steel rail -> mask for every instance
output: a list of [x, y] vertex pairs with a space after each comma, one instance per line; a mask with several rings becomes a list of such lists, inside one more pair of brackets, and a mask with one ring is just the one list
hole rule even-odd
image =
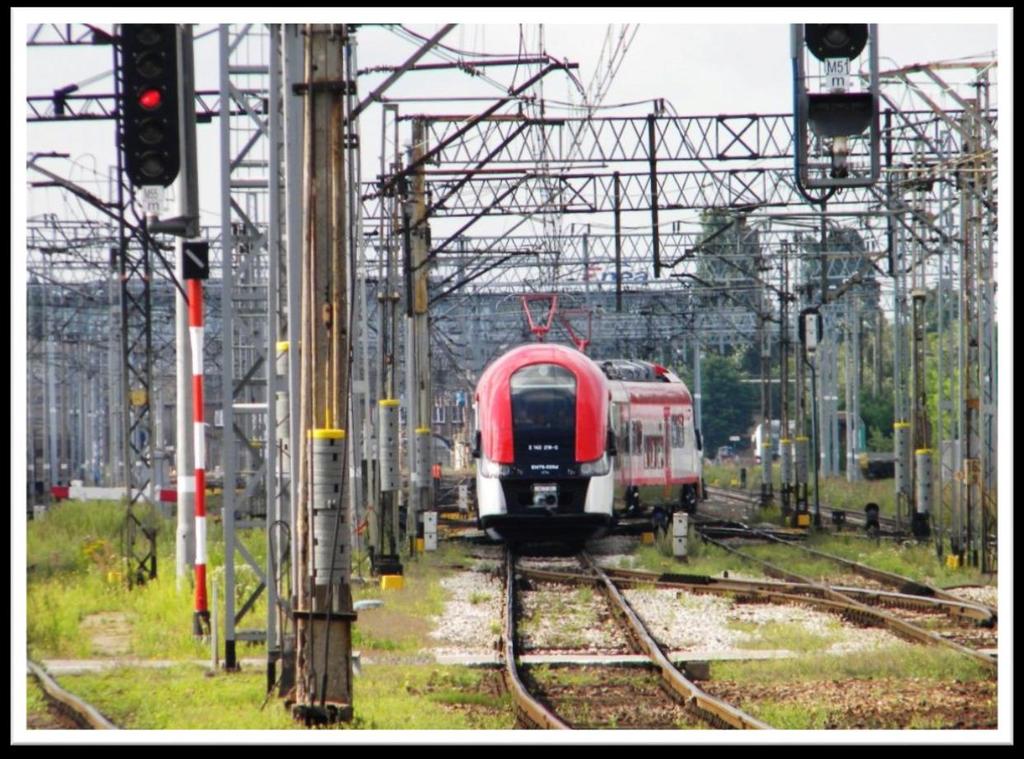
[[515, 625], [516, 614], [515, 587], [515, 557], [511, 550], [506, 549], [506, 597], [502, 652], [504, 660], [504, 674], [507, 685], [520, 712], [531, 722], [541, 728], [567, 730], [572, 728], [533, 697], [522, 683], [517, 670], [516, 632]]
[[[616, 585], [639, 587], [653, 585], [660, 588], [684, 590], [688, 592], [741, 597], [768, 603], [793, 603], [820, 608], [874, 625], [878, 623], [877, 617], [864, 614], [861, 605], [825, 598], [820, 595], [809, 595], [800, 592], [798, 583], [778, 583], [778, 590], [761, 587], [755, 580], [746, 585], [739, 581], [726, 580], [720, 585], [713, 583], [653, 582], [637, 578], [614, 578]], [[524, 574], [536, 579], [557, 582], [578, 582], [595, 583], [594, 576], [575, 573], [563, 573], [541, 570], [530, 570]]]
[[[706, 489], [711, 496], [752, 503], [758, 503], [758, 496], [743, 492], [734, 492], [724, 488], [711, 486]], [[863, 524], [866, 518], [859, 512], [840, 509], [834, 509], [822, 503], [820, 506], [823, 517], [830, 518], [835, 511], [841, 511], [854, 523]], [[881, 526], [895, 529], [899, 526], [896, 519], [879, 515], [879, 522]]]
[[[898, 584], [902, 587], [911, 587], [920, 588], [927, 591], [927, 597], [932, 597], [946, 601], [952, 604], [960, 604], [966, 606], [979, 606], [985, 609], [993, 622], [997, 617], [997, 609], [983, 604], [965, 604], [954, 595], [927, 583], [911, 579], [898, 574], [885, 571], [858, 562], [801, 545], [792, 544], [801, 550], [813, 555], [833, 561], [851, 569], [862, 576], [885, 583]], [[774, 542], [781, 542], [769, 533], [763, 533], [757, 529], [753, 531], [762, 534], [768, 539]]]
[[829, 587], [783, 569], [763, 560], [745, 553], [714, 539], [703, 537], [705, 541], [747, 560], [759, 564], [770, 574], [774, 573], [789, 580], [816, 586], [827, 599], [848, 603], [854, 608], [850, 610], [865, 619], [872, 619], [875, 623], [909, 639], [925, 643], [932, 643], [948, 647], [983, 664], [994, 671], [997, 666], [995, 658], [952, 641], [885, 612], [872, 608]]
[[97, 710], [86, 702], [60, 687], [54, 679], [50, 677], [43, 667], [31, 660], [27, 660], [28, 670], [39, 682], [47, 698], [83, 728], [101, 730], [116, 730], [120, 729], [106, 718]]
[[603, 586], [607, 595], [626, 619], [638, 643], [659, 669], [663, 678], [671, 689], [683, 698], [687, 705], [703, 715], [710, 715], [711, 721], [740, 729], [773, 729], [769, 725], [706, 693], [685, 677], [669, 660], [608, 575], [595, 563], [589, 555], [584, 553], [579, 557]]
[[[699, 575], [679, 575], [668, 573], [656, 573], [619, 569], [603, 569], [617, 584], [633, 587], [654, 586], [660, 588], [683, 590], [688, 592], [721, 595], [739, 594], [764, 598], [770, 601], [779, 598], [796, 598], [810, 604], [823, 595], [820, 587], [806, 583], [722, 578]], [[962, 619], [988, 627], [995, 621], [990, 609], [984, 606], [961, 601], [956, 602], [924, 596], [844, 586], [825, 586], [843, 594], [862, 598], [884, 606], [892, 606], [920, 611], [940, 611], [955, 619]], [[548, 570], [524, 570], [524, 574], [535, 579], [556, 582], [592, 582], [592, 577], [583, 574]]]
[[[839, 556], [780, 539], [770, 533], [754, 528], [748, 528], [751, 532], [768, 540], [793, 546], [812, 555], [827, 559], [844, 566], [865, 577], [885, 584], [896, 585], [902, 588], [920, 588], [923, 592], [914, 594], [948, 601], [952, 605], [961, 605], [965, 611], [964, 616], [982, 619], [987, 622], [994, 622], [998, 614], [998, 610], [986, 604], [967, 604], [953, 594], [925, 582], [918, 581], [901, 575], [883, 570]], [[736, 499], [743, 499], [743, 495], [721, 491], [711, 494]], [[974, 610], [979, 607], [987, 613], [984, 618], [975, 616]], [[822, 506], [823, 510], [831, 512], [830, 508]], [[884, 520], [895, 524], [895, 520]]]

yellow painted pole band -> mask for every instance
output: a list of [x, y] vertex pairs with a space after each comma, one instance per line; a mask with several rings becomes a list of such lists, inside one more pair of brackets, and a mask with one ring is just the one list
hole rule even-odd
[[905, 428], [910, 428], [911, 424], [907, 422], [895, 422], [893, 425], [894, 429]]
[[278, 341], [276, 344], [276, 348], [278, 352], [284, 352], [289, 350], [289, 341]]
[[799, 436], [794, 439], [798, 442], [808, 442], [809, 438], [805, 436]]
[[393, 407], [394, 406], [399, 406], [399, 401], [396, 399], [380, 399], [377, 403], [381, 406]]
[[339, 429], [312, 429], [307, 432], [310, 439], [345, 439], [346, 435], [345, 430]]
[[427, 435], [431, 434], [431, 429], [428, 427], [421, 427], [415, 429], [415, 434], [420, 435]]
[[780, 439], [780, 444], [784, 445], [788, 445], [792, 442], [791, 441], [790, 439], [782, 438], [784, 439]]
[[918, 454], [930, 454], [934, 452], [934, 449], [924, 448], [922, 449], [916, 449], [915, 451], [915, 455]]

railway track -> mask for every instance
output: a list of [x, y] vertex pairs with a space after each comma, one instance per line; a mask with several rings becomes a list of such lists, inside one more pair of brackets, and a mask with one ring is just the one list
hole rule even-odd
[[[885, 627], [899, 636], [922, 643], [942, 645], [974, 659], [994, 672], [997, 666], [995, 657], [965, 643], [969, 640], [974, 640], [976, 636], [957, 634], [942, 635], [921, 625], [855, 599], [849, 594], [822, 583], [818, 583], [728, 545], [722, 541], [704, 537], [707, 542], [750, 562], [760, 565], [768, 575], [811, 586], [819, 597], [816, 601], [826, 608], [832, 608], [846, 617], [856, 619], [866, 624]], [[967, 608], [975, 605], [961, 603], [961, 616], [966, 619]], [[996, 621], [993, 614], [992, 625]]]
[[[604, 569], [605, 573], [620, 587], [653, 587], [719, 595], [738, 595], [766, 601], [797, 596], [824, 598], [823, 587], [843, 593], [866, 603], [893, 608], [901, 608], [923, 613], [941, 613], [953, 619], [983, 624], [993, 619], [988, 607], [959, 600], [952, 601], [911, 594], [864, 588], [769, 580], [752, 580], [672, 573], [660, 573], [620, 569]], [[535, 578], [555, 582], [577, 582], [587, 580], [587, 575], [527, 570], [526, 574]]]
[[[834, 509], [824, 504], [819, 504], [822, 520], [834, 524], [839, 527], [848, 526], [864, 527], [866, 523], [866, 517], [862, 512], [840, 509]], [[729, 500], [751, 505], [759, 502], [759, 495], [717, 487], [706, 487], [707, 492], [712, 497]], [[905, 532], [904, 526], [894, 518], [878, 515], [879, 528], [887, 533], [903, 536]]]
[[[950, 608], [955, 609], [958, 603], [963, 604], [962, 600], [954, 594], [931, 585], [898, 574], [885, 571], [839, 556], [804, 546], [794, 541], [781, 539], [770, 531], [753, 528], [743, 525], [744, 529], [750, 534], [771, 542], [784, 543], [808, 554], [831, 561], [861, 576], [884, 585], [898, 589], [903, 594], [923, 595], [950, 602]], [[997, 610], [993, 607], [981, 604], [964, 604], [964, 615], [992, 625], [997, 618]], [[697, 516], [698, 525], [705, 517]], [[737, 497], [737, 494], [726, 494], [726, 497]], [[977, 612], [977, 606], [981, 606], [984, 612]]]
[[[613, 580], [584, 553], [580, 559], [584, 566], [578, 577], [601, 588], [615, 618], [619, 620], [634, 649], [646, 655], [657, 674], [658, 696], [654, 695], [649, 684], [636, 684], [637, 675], [628, 686], [631, 690], [634, 710], [640, 699], [664, 699], [666, 691], [676, 704], [684, 706], [688, 717], [686, 727], [700, 727], [692, 721], [695, 717], [709, 726], [745, 729], [766, 729], [770, 726], [703, 691], [679, 671], [669, 660], [620, 592]], [[563, 686], [544, 686], [545, 698], [534, 696], [535, 678], [521, 673], [517, 664], [518, 659], [516, 622], [518, 618], [515, 558], [510, 551], [506, 558], [506, 598], [503, 646], [506, 680], [520, 713], [529, 724], [546, 729], [570, 729], [574, 727], [593, 727], [598, 725], [582, 724], [559, 715], [549, 702], [554, 700], [563, 705], [568, 701], [594, 700], [606, 695], [603, 687], [586, 694], [566, 693]], [[669, 725], [660, 724], [653, 727], [676, 727], [678, 720], [670, 709], [668, 713]], [[650, 729], [651, 725], [628, 725]]]
[[102, 715], [97, 709], [76, 696], [65, 690], [39, 665], [28, 659], [27, 666], [30, 674], [36, 678], [48, 702], [63, 714], [67, 716], [83, 729], [104, 730], [115, 730], [120, 729]]

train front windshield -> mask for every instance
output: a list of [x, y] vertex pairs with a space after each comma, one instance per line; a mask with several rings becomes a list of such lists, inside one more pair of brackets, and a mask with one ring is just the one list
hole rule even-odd
[[534, 471], [546, 471], [555, 475], [564, 467], [572, 464], [575, 458], [576, 382], [574, 375], [563, 367], [551, 364], [537, 364], [521, 369], [511, 376], [511, 396], [514, 448], [516, 461]]

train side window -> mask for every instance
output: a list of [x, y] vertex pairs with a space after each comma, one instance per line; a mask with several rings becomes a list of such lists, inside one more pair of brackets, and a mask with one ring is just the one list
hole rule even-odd
[[643, 436], [642, 423], [638, 420], [632, 421], [631, 451], [638, 453], [643, 450]]
[[664, 438], [661, 436], [648, 436], [645, 441], [644, 458], [646, 469], [659, 469], [664, 467]]
[[685, 448], [685, 420], [683, 414], [676, 414], [671, 417], [671, 444], [672, 448]]

